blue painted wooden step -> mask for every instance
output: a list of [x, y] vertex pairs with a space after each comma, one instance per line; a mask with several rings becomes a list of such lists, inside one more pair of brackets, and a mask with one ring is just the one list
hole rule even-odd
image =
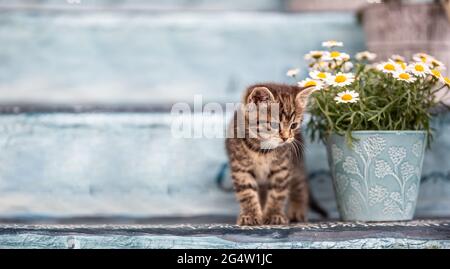
[[299, 224], [286, 227], [239, 227], [227, 224], [201, 224], [193, 225], [187, 224], [167, 225], [46, 225], [0, 224], [0, 248], [127, 248], [131, 249], [140, 248], [150, 249], [155, 248], [173, 248], [177, 249], [194, 248], [288, 248], [326, 248], [420, 248], [450, 248], [450, 220], [422, 220], [421, 221], [378, 223], [348, 223], [338, 222]]
[[[208, 215], [220, 215], [237, 216], [238, 208], [233, 193], [224, 191], [218, 184], [217, 178], [227, 161], [224, 150], [223, 139], [173, 139], [170, 129], [171, 116], [167, 113], [131, 113], [46, 113], [2, 114], [0, 118], [0, 218], [75, 217], [113, 216], [118, 217], [174, 217]], [[448, 162], [450, 149], [450, 139], [447, 135], [450, 131], [448, 116], [442, 115], [434, 146], [427, 154], [424, 167], [423, 178], [416, 216], [427, 217], [445, 217], [450, 215], [450, 186]], [[322, 144], [308, 143], [306, 151], [307, 163], [314, 195], [327, 209], [333, 218], [338, 217], [324, 148]], [[206, 124], [213, 124], [217, 119], [213, 117], [205, 117]], [[225, 176], [223, 185], [230, 186], [229, 178]]]

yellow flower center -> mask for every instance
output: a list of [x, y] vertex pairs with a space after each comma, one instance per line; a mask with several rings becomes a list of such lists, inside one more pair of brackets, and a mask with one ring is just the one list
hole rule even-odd
[[313, 86], [317, 86], [317, 83], [314, 81], [311, 80], [305, 83], [305, 87]]
[[322, 57], [322, 54], [320, 53], [314, 53], [312, 56], [313, 58], [318, 59]]
[[407, 80], [411, 77], [410, 76], [408, 73], [401, 73], [399, 76], [399, 78]]
[[431, 69], [431, 73], [434, 74], [432, 75], [438, 78], [442, 76], [441, 75], [440, 71], [439, 71], [435, 69], [433, 69], [432, 71]]
[[441, 65], [441, 63], [435, 60], [432, 60], [432, 65], [436, 67], [442, 66]]
[[448, 77], [444, 77], [444, 82], [448, 85], [450, 85], [450, 78]]
[[395, 66], [393, 64], [389, 63], [388, 63], [384, 65], [384, 69], [387, 70], [391, 71], [395, 71]]
[[353, 99], [353, 96], [350, 94], [345, 94], [340, 98], [345, 101], [349, 101]]
[[424, 67], [421, 65], [415, 65], [415, 70], [419, 72], [423, 72], [424, 71]]
[[346, 81], [347, 80], [346, 76], [342, 75], [337, 75], [335, 78], [335, 82], [340, 83], [342, 83]]
[[332, 51], [330, 54], [330, 57], [335, 58], [340, 56], [341, 55], [340, 52], [336, 51]]
[[326, 78], [326, 74], [322, 72], [320, 72], [317, 74], [317, 78], [318, 77], [322, 79], [325, 79]]
[[427, 62], [427, 57], [423, 55], [421, 55], [419, 56], [422, 62], [425, 63]]

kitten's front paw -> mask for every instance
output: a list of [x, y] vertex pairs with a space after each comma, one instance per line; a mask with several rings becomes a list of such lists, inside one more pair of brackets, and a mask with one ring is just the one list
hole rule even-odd
[[264, 217], [264, 224], [271, 225], [285, 225], [289, 223], [287, 218], [284, 214], [278, 213], [276, 214], [271, 214]]
[[289, 208], [288, 213], [288, 217], [291, 222], [307, 222], [307, 219], [306, 214], [303, 210], [299, 210], [294, 208]]
[[241, 214], [238, 219], [237, 224], [241, 226], [252, 226], [261, 225], [262, 223], [262, 216], [258, 215], [248, 214]]

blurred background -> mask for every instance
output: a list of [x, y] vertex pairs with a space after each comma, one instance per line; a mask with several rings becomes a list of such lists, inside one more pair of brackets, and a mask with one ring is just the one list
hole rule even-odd
[[[202, 221], [212, 221], [214, 216], [231, 216], [232, 222], [237, 212], [237, 204], [229, 188], [223, 143], [222, 139], [173, 139], [170, 132], [170, 105], [180, 101], [192, 103], [195, 94], [202, 94], [204, 102], [238, 102], [244, 88], [250, 84], [263, 81], [294, 83], [285, 74], [289, 68], [300, 67], [302, 76], [307, 74], [303, 56], [307, 51], [320, 49], [321, 41], [333, 39], [345, 42], [344, 51], [351, 55], [367, 48], [385, 58], [394, 53], [408, 56], [418, 51], [430, 53], [449, 65], [450, 36], [445, 8], [436, 1], [412, 1], [342, 0], [214, 0], [0, 0], [0, 219], [7, 221], [30, 219], [89, 217], [162, 218], [188, 216], [204, 216]], [[429, 153], [425, 162], [424, 181], [418, 211], [419, 216], [445, 216], [450, 214], [449, 202], [450, 186], [447, 152], [450, 147], [450, 136], [437, 135], [438, 146]], [[334, 218], [337, 214], [323, 145], [310, 143], [306, 152], [314, 191]], [[450, 127], [444, 114], [439, 124], [442, 134]], [[208, 117], [205, 122], [213, 123], [216, 119]]]
[[[205, 101], [236, 101], [246, 86], [257, 81], [292, 82], [285, 75], [287, 69], [297, 66], [304, 67], [303, 54], [319, 47], [321, 41], [332, 38], [345, 41], [346, 50], [351, 53], [364, 48], [363, 32], [352, 11], [365, 1], [304, 1], [268, 0], [215, 0], [150, 0], [74, 0], [8, 1], [2, 0], [0, 4], [1, 15], [0, 20], [1, 61], [0, 78], [0, 102], [82, 103], [105, 103], [109, 104], [192, 102], [193, 94], [202, 94]], [[343, 10], [338, 12], [322, 12], [336, 9]]]

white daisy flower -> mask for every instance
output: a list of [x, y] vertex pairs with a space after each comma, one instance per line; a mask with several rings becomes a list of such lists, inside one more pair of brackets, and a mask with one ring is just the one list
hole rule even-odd
[[298, 81], [298, 86], [303, 87], [310, 87], [314, 86], [315, 89], [313, 90], [320, 90], [325, 86], [323, 82], [319, 80], [309, 79], [311, 78], [307, 78], [303, 80], [299, 82]]
[[351, 73], [343, 73], [339, 72], [339, 73], [335, 75], [330, 77], [327, 81], [328, 84], [333, 86], [337, 86], [341, 87], [349, 85], [354, 82], [354, 75]]
[[390, 59], [390, 61], [391, 61], [397, 64], [397, 67], [402, 70], [406, 70], [407, 66], [405, 58], [399, 55], [392, 55]]
[[304, 59], [310, 61], [312, 60], [316, 61], [322, 58], [327, 52], [325, 51], [310, 51], [309, 53], [305, 54]]
[[429, 74], [430, 74], [430, 70], [428, 66], [425, 64], [420, 62], [416, 62], [409, 65], [408, 64], [407, 71], [408, 71], [417, 76], [425, 77], [426, 76]]
[[432, 76], [436, 78], [441, 80], [443, 77], [441, 73], [438, 69], [431, 69], [430, 72]]
[[400, 69], [399, 65], [392, 61], [393, 60], [388, 60], [387, 62], [383, 62], [377, 65], [377, 69], [385, 73], [391, 73], [391, 74], [398, 71]]
[[397, 80], [404, 81], [410, 83], [414, 82], [416, 79], [413, 75], [407, 72], [401, 71], [397, 72], [396, 71], [393, 75]]
[[329, 48], [336, 47], [341, 47], [343, 46], [343, 42], [341, 42], [333, 40], [330, 40], [322, 42], [322, 46], [325, 47]]
[[314, 70], [309, 73], [310, 77], [316, 80], [324, 80], [328, 79], [331, 75], [331, 74], [327, 72], [317, 71], [319, 70]]
[[434, 58], [429, 61], [429, 63], [430, 67], [434, 69], [438, 69], [445, 70], [446, 68], [444, 63]]
[[448, 77], [442, 77], [441, 80], [442, 84], [443, 83], [448, 87], [450, 87], [450, 78]]
[[435, 58], [434, 57], [425, 53], [418, 53], [414, 54], [412, 58], [413, 58], [414, 61], [418, 62], [427, 63], [431, 61], [431, 60]]
[[348, 61], [344, 63], [342, 67], [342, 70], [345, 72], [350, 72], [353, 68], [354, 66], [352, 62]]
[[326, 52], [328, 53], [323, 56], [323, 59], [329, 61], [333, 60], [340, 61], [344, 61], [350, 59], [350, 56], [347, 54], [342, 52], [336, 51], [332, 51], [330, 52]]
[[295, 78], [299, 73], [300, 71], [300, 69], [296, 68], [294, 69], [292, 69], [288, 70], [286, 74], [287, 76]]
[[320, 62], [315, 62], [310, 64], [309, 66], [311, 70], [329, 71], [331, 70], [330, 68], [330, 64], [329, 62], [319, 61]]
[[402, 63], [406, 62], [406, 60], [403, 56], [396, 54], [395, 54], [391, 56], [391, 58], [394, 62], [399, 63], [404, 62]]
[[397, 65], [398, 69], [405, 71], [407, 68], [408, 67], [406, 63], [404, 62], [397, 62]]
[[337, 95], [334, 99], [338, 104], [341, 103], [356, 103], [358, 100], [359, 102], [359, 94], [356, 92], [352, 90], [347, 90], [337, 94]]
[[375, 60], [375, 59], [377, 55], [374, 53], [367, 51], [361, 51], [363, 52], [358, 52], [355, 56], [355, 58], [359, 61], [371, 61]]
[[341, 53], [342, 57], [343, 62], [344, 61], [346, 61], [350, 60], [350, 55], [346, 53]]

